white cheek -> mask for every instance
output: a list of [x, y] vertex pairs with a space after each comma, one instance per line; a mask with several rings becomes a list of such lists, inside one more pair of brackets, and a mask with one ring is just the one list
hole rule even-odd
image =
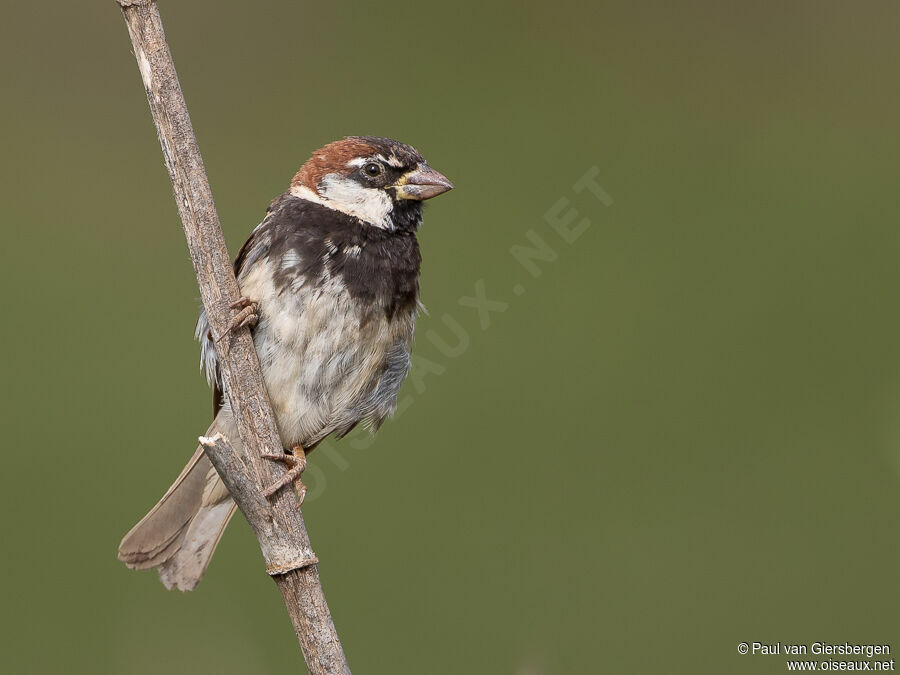
[[329, 174], [322, 181], [319, 188], [320, 193], [330, 205], [337, 209], [356, 217], [380, 228], [390, 229], [392, 225], [389, 216], [392, 210], [392, 203], [390, 197], [384, 190], [364, 187], [354, 181], [335, 174]]

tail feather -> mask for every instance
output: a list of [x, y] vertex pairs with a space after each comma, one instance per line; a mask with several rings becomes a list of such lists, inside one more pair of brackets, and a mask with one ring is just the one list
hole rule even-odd
[[193, 590], [199, 582], [205, 571], [227, 525], [236, 509], [236, 505], [230, 497], [226, 500], [211, 506], [201, 508], [191, 523], [186, 533], [184, 540], [173, 555], [159, 565], [159, 573], [162, 582], [168, 590], [175, 588], [182, 591]]
[[[168, 589], [192, 590], [199, 582], [227, 525], [235, 510], [236, 506], [201, 448], [199, 448], [173, 484], [152, 510], [125, 535], [119, 547], [118, 558], [132, 569], [158, 568], [162, 582]], [[215, 421], [208, 433], [215, 432], [218, 420]]]
[[130, 567], [137, 569], [146, 569], [156, 566], [171, 555], [169, 549], [183, 539], [191, 520], [200, 508], [202, 493], [206, 483], [209, 466], [202, 449], [198, 449], [179, 476], [155, 506], [124, 537], [119, 547], [118, 557]]

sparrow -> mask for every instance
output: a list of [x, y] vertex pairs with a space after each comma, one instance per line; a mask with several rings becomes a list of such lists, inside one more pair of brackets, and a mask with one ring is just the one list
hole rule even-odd
[[[333, 142], [316, 151], [294, 176], [287, 191], [275, 199], [236, 256], [234, 269], [242, 295], [231, 328], [249, 326], [286, 455], [266, 455], [287, 462], [291, 468], [267, 495], [297, 480], [305, 465], [305, 455], [330, 434], [339, 438], [361, 423], [374, 431], [394, 412], [399, 389], [410, 368], [410, 354], [419, 302], [420, 249], [415, 235], [422, 222], [422, 202], [454, 188], [448, 179], [430, 167], [416, 149], [392, 139], [361, 135]], [[117, 557], [132, 569], [157, 568], [164, 586], [189, 591], [197, 586], [237, 505], [199, 446], [182, 472], [154, 508], [123, 537]], [[214, 419], [205, 436], [221, 432], [234, 444], [239, 442], [233, 415], [219, 371], [215, 337], [211, 333], [205, 310], [201, 311], [195, 334], [201, 343], [201, 365], [212, 388]]]

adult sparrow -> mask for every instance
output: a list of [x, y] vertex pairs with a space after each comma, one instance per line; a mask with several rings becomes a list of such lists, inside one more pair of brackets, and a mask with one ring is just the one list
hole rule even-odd
[[[318, 149], [294, 176], [288, 191], [277, 198], [240, 250], [233, 265], [243, 298], [234, 306], [239, 311], [232, 326], [249, 325], [284, 448], [293, 449], [293, 467], [281, 485], [297, 477], [305, 464], [305, 454], [331, 433], [340, 438], [361, 422], [375, 430], [394, 410], [400, 386], [408, 372], [419, 294], [420, 251], [415, 234], [422, 221], [422, 202], [454, 187], [444, 176], [429, 167], [416, 149], [396, 141], [377, 137], [349, 137]], [[189, 591], [197, 585], [236, 506], [200, 447], [158, 504], [122, 539], [117, 556], [133, 569], [157, 568], [164, 586]], [[201, 363], [214, 390], [214, 420], [205, 435], [221, 432], [236, 444], [238, 436], [227, 396], [222, 396], [215, 341], [211, 335], [205, 312], [201, 312], [196, 333], [202, 344]]]

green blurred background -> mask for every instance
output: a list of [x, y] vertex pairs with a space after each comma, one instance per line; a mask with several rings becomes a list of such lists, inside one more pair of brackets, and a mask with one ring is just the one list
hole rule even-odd
[[[418, 333], [419, 378], [404, 385], [404, 411], [371, 442], [359, 434], [312, 454], [306, 515], [330, 605], [356, 673], [784, 673], [784, 658], [737, 655], [739, 641], [900, 643], [900, 374], [898, 158], [900, 154], [900, 4], [889, 2], [399, 3], [163, 2], [162, 15], [232, 252], [312, 150], [346, 134], [379, 134], [411, 142], [458, 187], [429, 206], [423, 231], [423, 298], [430, 311]], [[246, 522], [236, 517], [197, 592], [165, 592], [154, 573], [129, 572], [114, 556], [120, 537], [156, 500], [181, 468], [208, 422], [209, 397], [191, 336], [198, 307], [196, 284], [120, 9], [109, 2], [6, 3], [2, 30], [4, 376], [2, 671], [12, 673], [269, 673], [304, 669], [289, 623]], [[536, 278], [509, 253], [537, 235], [554, 251]], [[544, 215], [555, 206], [591, 223], [574, 244], [565, 243]], [[572, 186], [591, 169], [612, 203]], [[478, 287], [497, 306], [484, 317], [466, 303]]]

